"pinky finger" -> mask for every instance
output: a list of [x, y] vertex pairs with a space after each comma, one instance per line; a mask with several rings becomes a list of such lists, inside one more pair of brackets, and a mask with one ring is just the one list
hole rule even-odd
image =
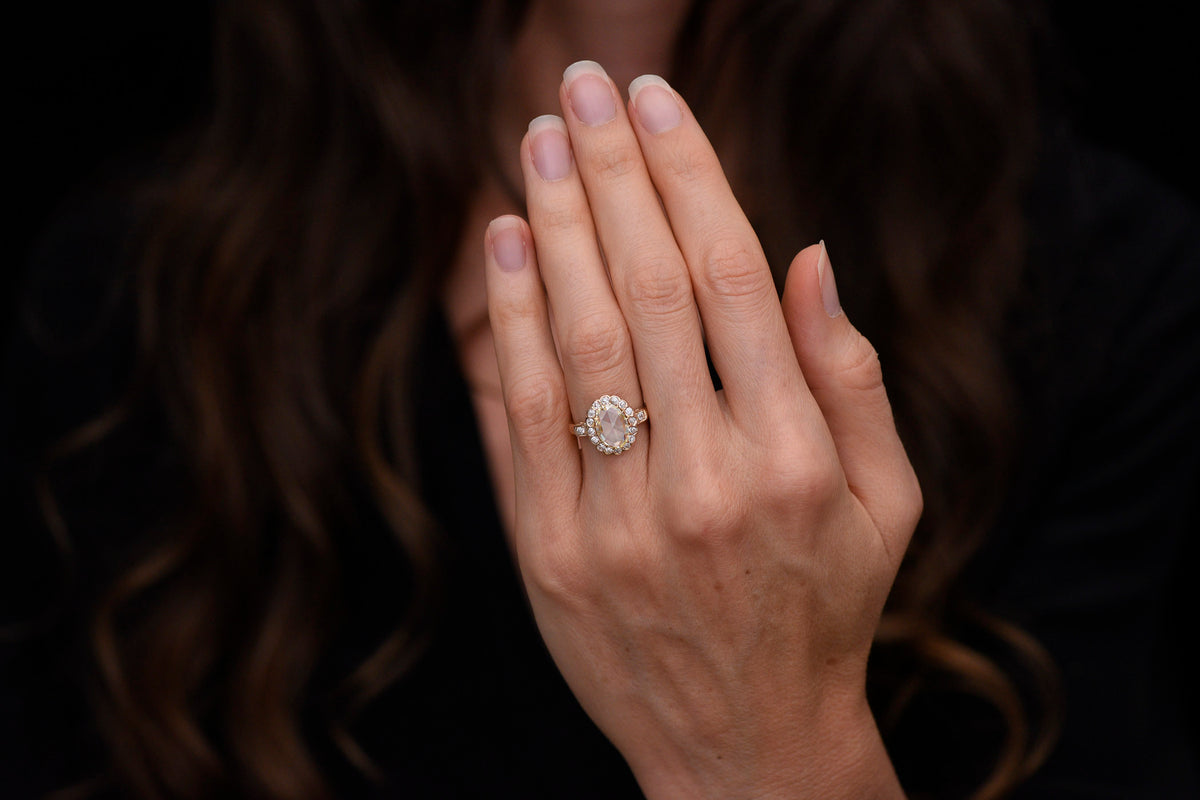
[[490, 222], [485, 239], [486, 276], [489, 314], [507, 414], [513, 454], [517, 514], [551, 515], [576, 506], [581, 479], [580, 449], [570, 430], [570, 412], [564, 378], [553, 340], [546, 298], [528, 224], [518, 216], [502, 216]]

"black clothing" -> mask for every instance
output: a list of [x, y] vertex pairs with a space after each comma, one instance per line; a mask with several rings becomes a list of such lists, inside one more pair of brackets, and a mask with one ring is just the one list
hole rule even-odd
[[[1056, 753], [1018, 796], [1033, 798], [1192, 798], [1200, 796], [1194, 710], [1182, 702], [1196, 697], [1179, 643], [1196, 632], [1187, 597], [1196, 567], [1200, 476], [1200, 231], [1195, 213], [1118, 159], [1052, 138], [1030, 209], [1033, 236], [1029, 285], [1011, 355], [1023, 408], [1025, 447], [1017, 479], [994, 534], [970, 570], [978, 601], [1038, 637], [1061, 665], [1065, 687], [1065, 729]], [[500, 529], [481, 444], [471, 419], [474, 412], [441, 317], [433, 318], [425, 345], [419, 450], [429, 503], [449, 535], [444, 597], [430, 650], [413, 671], [375, 703], [355, 729], [363, 746], [386, 771], [387, 784], [373, 787], [324, 749], [341, 796], [399, 797], [640, 798], [629, 769], [576, 703], [540, 642]], [[30, 490], [39, 450], [56, 435], [93, 416], [116, 396], [131, 362], [132, 314], [126, 297], [111, 307], [100, 337], [88, 334], [113, 273], [114, 234], [128, 223], [92, 206], [63, 220], [65, 230], [35, 267], [29, 294], [45, 326], [84, 342], [82, 349], [55, 351], [24, 327], [8, 350], [2, 483], [11, 489], [4, 572], [15, 609], [4, 620], [26, 617], [57, 595], [59, 569]], [[30, 797], [95, 771], [103, 754], [82, 698], [81, 654], [86, 642], [78, 612], [52, 627], [0, 647], [0, 796]], [[154, 513], [156, 474], [174, 468], [162, 442], [162, 422], [150, 414], [134, 433], [120, 437], [92, 467], [99, 488], [78, 502], [80, 570], [67, 602], [89, 596], [88, 583], [136, 521]], [[920, 703], [888, 745], [907, 789], [945, 797], [977, 770], [968, 744], [995, 727], [989, 712], [968, 702]], [[366, 630], [384, 630], [393, 619], [383, 587], [393, 566], [370, 549], [382, 531], [362, 530], [362, 548], [351, 564], [351, 617]]]

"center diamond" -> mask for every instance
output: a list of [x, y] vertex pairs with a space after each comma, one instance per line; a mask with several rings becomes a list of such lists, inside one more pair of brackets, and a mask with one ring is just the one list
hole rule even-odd
[[597, 424], [596, 429], [601, 440], [606, 444], [612, 447], [620, 446], [624, 441], [626, 433], [626, 426], [624, 414], [618, 406], [611, 404], [607, 404], [596, 417]]

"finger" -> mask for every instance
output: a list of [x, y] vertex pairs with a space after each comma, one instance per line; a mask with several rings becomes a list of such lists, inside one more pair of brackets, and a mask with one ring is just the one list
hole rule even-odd
[[642, 76], [630, 85], [630, 115], [648, 168], [691, 273], [691, 280], [714, 365], [720, 376], [731, 411], [744, 419], [775, 423], [779, 407], [795, 408], [794, 404], [781, 405], [781, 397], [809, 402], [788, 336], [772, 274], [757, 237], [734, 196], [712, 146], [681, 98], [658, 76]]
[[702, 333], [687, 268], [658, 200], [615, 86], [601, 68], [592, 62], [578, 62], [565, 71], [561, 98], [574, 152], [614, 292], [628, 324], [647, 406], [654, 415], [656, 438], [667, 438], [693, 452], [697, 424], [716, 418], [716, 400], [703, 349]]
[[[616, 395], [638, 408], [643, 398], [627, 325], [611, 290], [597, 242], [585, 193], [571, 154], [565, 126], [559, 117], [545, 116], [533, 120], [521, 148], [528, 212], [542, 277], [544, 281], [574, 421], [583, 421], [592, 403], [605, 395]], [[617, 475], [626, 475], [628, 480], [641, 483], [644, 475], [645, 447], [638, 448], [639, 456], [630, 455], [633, 449], [623, 451], [624, 465], [598, 464], [594, 459], [610, 457], [589, 445], [584, 464], [597, 464], [604, 483]], [[615, 444], [614, 436], [625, 432], [611, 423], [606, 431], [598, 431], [593, 445]], [[640, 470], [632, 467], [636, 460], [642, 460]]]
[[491, 221], [485, 237], [485, 266], [489, 315], [509, 425], [514, 465], [518, 518], [531, 510], [520, 506], [523, 497], [547, 509], [575, 508], [581, 477], [579, 450], [568, 428], [570, 412], [563, 376], [553, 343], [544, 292], [528, 228], [519, 217], [507, 216]]
[[891, 407], [885, 390], [879, 360], [870, 342], [855, 329], [841, 309], [826, 249], [823, 243], [802, 250], [790, 265], [783, 297], [783, 306], [794, 349], [810, 389], [825, 418], [849, 486], [884, 535], [888, 550], [898, 561], [921, 514], [921, 491], [894, 424]]

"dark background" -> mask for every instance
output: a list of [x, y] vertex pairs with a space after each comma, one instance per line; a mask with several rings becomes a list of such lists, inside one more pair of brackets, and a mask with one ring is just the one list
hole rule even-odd
[[[209, 99], [208, 74], [213, 0], [171, 0], [155, 4], [26, 4], [22, 24], [9, 23], [10, 54], [21, 53], [9, 81], [16, 91], [6, 115], [10, 134], [8, 182], [10, 235], [9, 260], [0, 274], [0, 346], [14, 318], [16, 301], [30, 253], [62, 205], [83, 189], [122, 172], [122, 164], [140, 160], [205, 110]], [[1045, 65], [1055, 89], [1051, 101], [1064, 109], [1082, 136], [1126, 155], [1200, 207], [1200, 124], [1195, 117], [1200, 98], [1200, 40], [1176, 10], [1183, 4], [1151, 0], [1137, 4], [1048, 2], [1048, 50]], [[1200, 700], [1194, 683], [1188, 701], [1193, 709]], [[5, 377], [20, 386], [21, 375]]]
[[[205, 108], [208, 95], [208, 69], [212, 0], [179, 0], [155, 4], [32, 4], [27, 23], [9, 28], [10, 36], [26, 53], [14, 80], [18, 98], [9, 126], [17, 135], [11, 194], [17, 201], [9, 216], [15, 237], [10, 266], [0, 286], [5, 321], [12, 320], [13, 297], [32, 244], [62, 202], [81, 187], [119, 169], [123, 159], [148, 152]], [[1179, 4], [1155, 0], [1138, 4], [1047, 2], [1053, 58], [1048, 61], [1061, 89], [1056, 96], [1086, 137], [1129, 155], [1200, 206], [1200, 160], [1195, 153], [1200, 126], [1192, 117], [1199, 96], [1200, 60], [1195, 32], [1179, 18]]]

